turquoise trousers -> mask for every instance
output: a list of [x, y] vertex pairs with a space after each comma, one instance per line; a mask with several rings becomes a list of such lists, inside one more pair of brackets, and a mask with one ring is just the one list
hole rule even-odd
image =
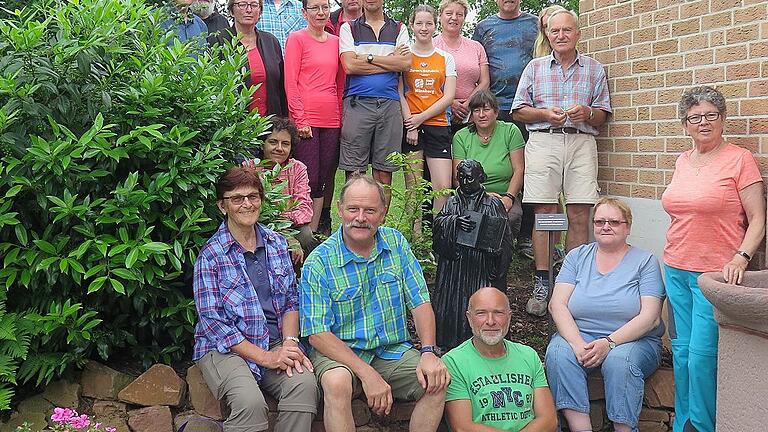
[[690, 421], [698, 432], [714, 432], [716, 407], [718, 326], [713, 314], [713, 307], [700, 290], [696, 279], [702, 273], [682, 270], [665, 265], [665, 284], [672, 311], [673, 324], [670, 328], [674, 367], [675, 387], [675, 417], [673, 432], [682, 432], [686, 422]]

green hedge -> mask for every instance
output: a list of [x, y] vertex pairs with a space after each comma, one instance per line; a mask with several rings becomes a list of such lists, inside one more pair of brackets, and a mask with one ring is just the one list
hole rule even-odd
[[[93, 356], [107, 359], [117, 351], [147, 362], [178, 360], [189, 348], [196, 315], [191, 293], [191, 271], [196, 253], [219, 224], [214, 198], [214, 181], [236, 155], [258, 142], [266, 121], [247, 111], [250, 94], [241, 86], [246, 58], [243, 51], [223, 46], [223, 63], [218, 51], [199, 53], [196, 47], [173, 43], [161, 24], [171, 15], [143, 0], [28, 1], [22, 11], [0, 11], [0, 258], [0, 409], [7, 408], [14, 381], [42, 383]], [[279, 190], [270, 190], [262, 217], [272, 221], [286, 204]]]

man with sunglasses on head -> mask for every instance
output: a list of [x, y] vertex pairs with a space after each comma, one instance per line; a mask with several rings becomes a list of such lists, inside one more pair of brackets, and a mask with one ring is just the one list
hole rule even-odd
[[[558, 213], [560, 192], [564, 193], [569, 223], [565, 247], [570, 250], [588, 241], [590, 208], [600, 198], [597, 180], [597, 153], [595, 137], [611, 113], [606, 73], [603, 66], [594, 59], [580, 54], [576, 49], [580, 34], [577, 14], [571, 11], [555, 11], [548, 20], [547, 36], [553, 49], [552, 54], [532, 60], [523, 71], [512, 106], [513, 118], [526, 124], [529, 135], [525, 150], [525, 169], [523, 202], [533, 204], [535, 214]], [[534, 230], [533, 241], [536, 270], [533, 293], [526, 306], [526, 311], [531, 315], [544, 316], [547, 312], [547, 299], [550, 288], [548, 273], [549, 250], [547, 232]]]

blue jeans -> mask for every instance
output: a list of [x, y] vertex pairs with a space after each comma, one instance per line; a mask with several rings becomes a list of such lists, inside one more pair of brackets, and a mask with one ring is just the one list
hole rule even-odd
[[[661, 362], [661, 344], [658, 338], [645, 337], [636, 341], [620, 344], [611, 351], [599, 367], [603, 377], [605, 387], [606, 409], [609, 419], [613, 422], [630, 426], [633, 431], [637, 431], [638, 418], [642, 407], [645, 379], [655, 372]], [[572, 348], [557, 332], [552, 338], [547, 348], [545, 362], [550, 388], [553, 394], [557, 410], [569, 409], [584, 413], [590, 413], [590, 403], [587, 385], [587, 375], [598, 368], [584, 368], [578, 362]], [[596, 338], [581, 334], [588, 343]]]
[[675, 421], [673, 427], [674, 432], [682, 432], [685, 422], [689, 420], [698, 432], [715, 432], [717, 376], [717, 348], [719, 332], [711, 303], [703, 296], [696, 279], [702, 273], [682, 270], [664, 265], [666, 288], [671, 307], [674, 326], [670, 326], [675, 384]]

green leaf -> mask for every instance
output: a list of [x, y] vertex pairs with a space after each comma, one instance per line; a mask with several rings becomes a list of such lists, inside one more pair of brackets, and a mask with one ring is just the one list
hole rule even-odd
[[126, 258], [125, 263], [125, 267], [129, 269], [135, 264], [138, 258], [138, 253], [139, 253], [138, 249], [134, 248], [129, 253]]
[[22, 186], [21, 185], [17, 185], [13, 187], [12, 187], [6, 192], [5, 197], [8, 198], [14, 197], [16, 195], [22, 190]]
[[117, 292], [124, 295], [125, 293], [125, 288], [124, 286], [119, 280], [115, 279], [110, 279], [110, 283], [111, 283], [113, 289]]
[[33, 243], [41, 250], [49, 254], [56, 254], [56, 250], [54, 246], [50, 243], [44, 240], [34, 240]]
[[90, 294], [97, 291], [101, 289], [108, 277], [104, 276], [100, 276], [102, 277], [97, 278], [89, 285], [87, 293]]
[[86, 272], [85, 273], [84, 277], [87, 279], [102, 271], [106, 268], [106, 264], [99, 264], [97, 265], [92, 267]]
[[146, 250], [154, 252], [161, 252], [166, 251], [171, 249], [171, 246], [165, 243], [161, 242], [147, 242], [149, 243], [145, 243], [142, 247]]
[[129, 270], [127, 269], [117, 268], [111, 270], [111, 273], [123, 279], [128, 280], [136, 280], [136, 276]]
[[14, 228], [16, 236], [22, 246], [27, 246], [28, 244], [28, 237], [26, 228], [21, 224], [17, 224]]

